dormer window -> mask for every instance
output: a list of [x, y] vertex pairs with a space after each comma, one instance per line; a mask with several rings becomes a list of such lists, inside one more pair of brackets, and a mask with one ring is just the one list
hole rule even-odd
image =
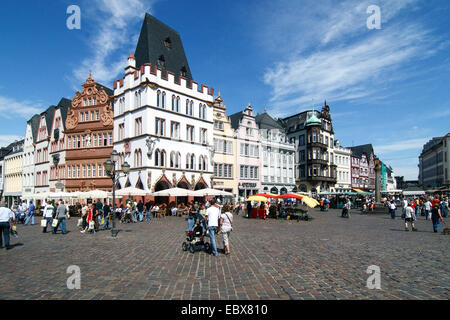
[[160, 55], [158, 58], [158, 62], [157, 60], [158, 66], [163, 67], [165, 67], [165, 59], [163, 55]]
[[171, 49], [172, 47], [171, 41], [169, 37], [168, 37], [164, 40], [164, 44], [166, 48]]
[[186, 77], [187, 71], [186, 67], [184, 66], [183, 66], [180, 71], [181, 76]]

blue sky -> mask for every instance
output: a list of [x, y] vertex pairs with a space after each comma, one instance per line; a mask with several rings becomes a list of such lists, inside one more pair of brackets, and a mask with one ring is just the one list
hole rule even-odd
[[[442, 136], [450, 131], [450, 18], [450, 3], [445, 0], [348, 0], [344, 1], [310, 0], [301, 1], [279, 0], [214, 1], [132, 0], [30, 1], [6, 0], [1, 2], [0, 19], [1, 36], [0, 65], [0, 146], [4, 145], [25, 134], [25, 122], [35, 113], [40, 113], [63, 97], [72, 98], [91, 70], [96, 80], [112, 88], [112, 82], [122, 76], [127, 56], [134, 51], [145, 11], [149, 12], [180, 33], [194, 79], [221, 91], [229, 114], [242, 110], [250, 101], [258, 113], [266, 108], [274, 116], [287, 116], [322, 104], [325, 98], [330, 106], [336, 137], [345, 146], [372, 143], [378, 156], [393, 167], [396, 175], [403, 175], [407, 179], [417, 179], [418, 156], [424, 143], [434, 136]], [[81, 30], [70, 30], [66, 28], [67, 7], [74, 4], [81, 8]], [[378, 5], [381, 10], [381, 30], [366, 28], [368, 5]]]

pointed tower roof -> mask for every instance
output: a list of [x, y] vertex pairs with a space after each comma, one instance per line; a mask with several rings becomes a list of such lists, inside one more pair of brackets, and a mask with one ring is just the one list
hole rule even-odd
[[192, 81], [192, 76], [179, 33], [171, 28], [148, 13], [146, 13], [135, 52], [136, 64], [136, 68], [140, 68], [143, 64], [148, 63], [158, 66], [164, 71], [171, 71], [177, 76], [181, 75]]

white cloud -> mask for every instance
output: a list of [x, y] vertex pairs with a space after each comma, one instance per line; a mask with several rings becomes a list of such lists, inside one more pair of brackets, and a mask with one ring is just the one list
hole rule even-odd
[[[280, 46], [279, 40], [266, 39], [270, 43], [278, 43], [279, 47], [290, 51], [288, 58], [282, 59], [274, 66], [267, 69], [264, 75], [264, 82], [272, 88], [271, 103], [277, 107], [276, 112], [281, 113], [295, 105], [310, 106], [312, 99], [333, 101], [354, 100], [386, 94], [389, 83], [410, 77], [407, 67], [409, 62], [424, 59], [424, 51], [428, 56], [436, 53], [437, 41], [425, 27], [418, 22], [395, 19], [402, 10], [417, 2], [416, 0], [399, 0], [395, 1], [378, 1], [382, 11], [382, 30], [367, 30], [366, 25], [367, 15], [365, 11], [370, 1], [346, 1], [338, 6], [325, 5], [320, 9], [310, 3], [306, 11], [310, 13], [300, 19], [308, 22], [295, 23], [289, 28], [288, 35], [283, 38], [286, 46]], [[271, 21], [283, 20], [290, 13], [284, 12], [278, 20], [271, 16]], [[328, 14], [326, 19], [320, 19], [321, 15]]]
[[94, 9], [88, 12], [88, 18], [94, 19], [97, 30], [88, 40], [91, 54], [81, 62], [81, 66], [77, 67], [73, 72], [77, 81], [84, 81], [87, 77], [90, 69], [92, 72], [93, 78], [99, 82], [108, 83], [116, 79], [123, 71], [126, 65], [126, 61], [129, 54], [134, 51], [136, 44], [135, 40], [137, 35], [131, 31], [135, 29], [130, 27], [138, 22], [142, 23], [145, 13], [149, 12], [154, 0], [130, 0], [125, 3], [121, 0], [94, 0], [89, 2], [89, 6]]
[[44, 106], [40, 103], [32, 102], [27, 100], [23, 101], [17, 101], [13, 99], [4, 96], [0, 96], [0, 117], [8, 119], [14, 119], [18, 117], [28, 119], [35, 114], [42, 112]]
[[420, 150], [423, 146], [424, 144], [430, 140], [430, 138], [419, 138], [421, 139], [417, 139], [403, 140], [399, 141], [389, 144], [374, 146], [374, 151], [377, 155], [380, 154], [385, 154], [390, 152], [394, 152], [397, 153], [398, 151], [413, 150], [415, 149]]
[[7, 146], [13, 142], [17, 140], [20, 140], [24, 138], [16, 135], [0, 135], [0, 147], [5, 147]]

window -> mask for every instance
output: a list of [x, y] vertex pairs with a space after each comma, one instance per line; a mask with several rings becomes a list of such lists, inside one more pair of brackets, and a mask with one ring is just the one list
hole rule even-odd
[[164, 119], [156, 118], [155, 121], [155, 134], [158, 135], [164, 136], [165, 134], [165, 121]]
[[187, 98], [186, 103], [186, 115], [189, 115], [189, 101]]
[[175, 111], [175, 107], [176, 109], [175, 104], [175, 95], [172, 95], [172, 106], [171, 104], [172, 108], [172, 111]]
[[159, 166], [160, 160], [159, 162], [160, 158], [159, 160], [160, 156], [160, 151], [157, 149], [155, 152], [154, 160], [154, 164], [155, 166]]
[[98, 176], [101, 177], [103, 176], [103, 170], [102, 172], [103, 167], [100, 163], [98, 166]]
[[[118, 139], [120, 140], [124, 139], [124, 123], [120, 124], [119, 123], [118, 132]], [[100, 141], [99, 144], [100, 146]]]
[[192, 126], [187, 125], [187, 132], [186, 136], [188, 141], [194, 141], [194, 127]]
[[171, 41], [169, 37], [167, 37], [164, 42], [165, 47], [169, 49], [173, 48], [172, 47]]
[[82, 176], [83, 178], [86, 177], [86, 167], [84, 164], [82, 167]]
[[158, 90], [157, 93], [157, 107], [161, 107], [161, 91]]
[[103, 145], [106, 146], [108, 145], [108, 142], [107, 133], [104, 133], [103, 136]]
[[194, 112], [194, 110], [193, 101], [190, 101], [189, 115], [192, 116], [193, 116]]
[[179, 107], [180, 102], [180, 98], [179, 95], [176, 99], [176, 110], [174, 111], [179, 112], [180, 112], [180, 105]]
[[219, 121], [214, 121], [214, 129], [223, 130], [224, 130], [223, 127], [223, 122]]
[[158, 58], [157, 63], [159, 67], [165, 67], [165, 59], [163, 55], [160, 55]]
[[203, 144], [207, 144], [207, 129], [201, 128], [200, 131], [200, 142]]
[[84, 120], [84, 112], [81, 112], [80, 115], [80, 122], [83, 122]]
[[108, 132], [109, 138], [109, 145], [112, 146], [113, 144], [113, 137], [111, 131], [109, 134]]
[[96, 165], [94, 165], [96, 164], [92, 165], [92, 177], [96, 177]]
[[178, 139], [179, 137], [179, 130], [180, 124], [177, 122], [171, 122], [171, 138]]
[[87, 165], [87, 177], [91, 177], [91, 165]]
[[166, 94], [164, 91], [162, 94], [161, 105], [161, 107], [164, 108], [166, 107]]
[[141, 105], [141, 92], [142, 91], [138, 90], [135, 93], [135, 108], [139, 108]]
[[91, 111], [91, 121], [94, 121], [95, 120], [94, 115], [94, 111]]
[[140, 117], [135, 119], [135, 136], [138, 136], [142, 134], [142, 117]]

